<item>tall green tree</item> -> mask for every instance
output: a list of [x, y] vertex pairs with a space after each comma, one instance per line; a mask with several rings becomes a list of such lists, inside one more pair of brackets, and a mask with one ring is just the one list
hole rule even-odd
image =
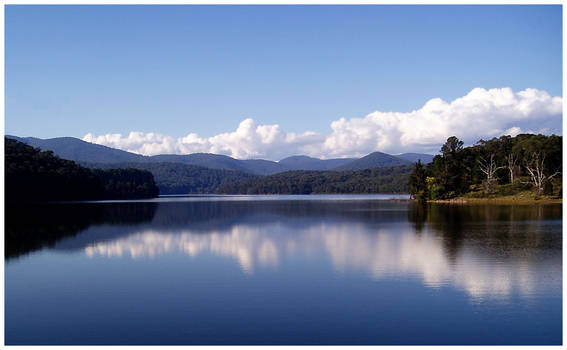
[[408, 181], [408, 188], [410, 195], [414, 198], [418, 200], [426, 200], [428, 197], [427, 185], [426, 180], [427, 177], [425, 169], [422, 164], [420, 160], [418, 160], [409, 176]]
[[439, 167], [441, 171], [439, 175], [438, 179], [448, 195], [451, 196], [461, 193], [463, 185], [463, 181], [464, 170], [462, 161], [463, 157], [463, 141], [459, 140], [456, 136], [451, 136], [441, 148], [442, 157], [439, 160], [440, 164]]

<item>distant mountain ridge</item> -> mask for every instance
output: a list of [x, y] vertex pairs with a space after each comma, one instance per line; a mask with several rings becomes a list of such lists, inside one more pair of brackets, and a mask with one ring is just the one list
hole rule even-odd
[[324, 160], [316, 158], [306, 156], [296, 155], [298, 156], [293, 156], [282, 159], [277, 163], [284, 165], [290, 170], [330, 170], [351, 162], [357, 159], [355, 158], [348, 158], [328, 159]]
[[388, 166], [410, 165], [420, 159], [424, 163], [430, 162], [434, 155], [414, 153], [407, 153], [396, 156], [380, 152], [375, 152], [359, 159], [355, 158], [321, 159], [300, 155], [288, 157], [277, 162], [260, 159], [239, 160], [225, 155], [198, 153], [184, 155], [170, 154], [146, 156], [88, 142], [72, 137], [60, 137], [48, 139], [42, 139], [31, 137], [20, 137], [8, 135], [5, 136], [44, 150], [50, 150], [61, 158], [83, 163], [178, 163], [192, 165], [212, 169], [232, 170], [257, 175], [269, 175], [292, 170], [357, 170]]
[[376, 164], [380, 164], [379, 167], [390, 166], [394, 166], [411, 165], [413, 162], [381, 152], [374, 152], [359, 159], [350, 162], [335, 168], [334, 170], [359, 170], [373, 168], [377, 167]]
[[43, 150], [50, 150], [60, 157], [66, 159], [84, 163], [95, 163], [99, 164], [106, 163], [179, 163], [193, 165], [213, 169], [233, 170], [250, 173], [256, 175], [267, 175], [289, 170], [282, 165], [272, 161], [262, 160], [239, 160], [223, 155], [203, 153], [197, 153], [185, 155], [168, 154], [164, 155], [146, 156], [91, 143], [72, 137], [61, 137], [49, 139], [42, 139], [30, 137], [20, 137], [7, 135], [6, 138], [12, 138]]
[[103, 163], [124, 162], [145, 162], [147, 157], [129, 152], [101, 145], [91, 143], [72, 137], [60, 137], [48, 139], [41, 139], [33, 137], [19, 137], [10, 135], [6, 135], [6, 137], [25, 143], [33, 147], [39, 148], [44, 151], [48, 150], [52, 151], [61, 158], [76, 161]]
[[405, 160], [409, 161], [413, 163], [417, 163], [418, 159], [421, 163], [425, 164], [430, 163], [433, 161], [434, 155], [418, 153], [402, 153], [404, 154], [395, 155], [395, 157], [401, 158]]

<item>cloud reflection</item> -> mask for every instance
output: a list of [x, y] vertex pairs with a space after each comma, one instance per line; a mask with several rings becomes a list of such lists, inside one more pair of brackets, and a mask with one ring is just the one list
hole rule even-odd
[[267, 235], [261, 234], [260, 230], [249, 227], [235, 226], [228, 232], [212, 232], [208, 234], [196, 233], [191, 231], [170, 233], [148, 229], [110, 242], [104, 241], [88, 245], [84, 250], [89, 257], [97, 256], [116, 257], [129, 256], [133, 258], [152, 257], [176, 251], [183, 252], [193, 257], [205, 252], [216, 254], [236, 259], [244, 272], [249, 273], [253, 272], [255, 265], [268, 266], [277, 266], [279, 257], [279, 250], [274, 241]]
[[425, 230], [418, 234], [408, 225], [391, 226], [370, 230], [367, 225], [354, 223], [342, 224], [324, 222], [306, 226], [302, 229], [287, 227], [281, 224], [247, 225], [235, 225], [227, 230], [214, 231], [206, 234], [189, 230], [168, 232], [149, 229], [111, 241], [94, 242], [84, 249], [88, 256], [120, 257], [129, 256], [133, 258], [153, 257], [178, 251], [193, 257], [206, 253], [232, 258], [237, 261], [244, 273], [251, 274], [259, 267], [277, 268], [285, 258], [291, 259], [301, 257], [313, 258], [321, 253], [330, 257], [335, 271], [340, 274], [356, 271], [366, 272], [375, 280], [390, 278], [420, 278], [427, 287], [435, 288], [451, 285], [465, 291], [476, 301], [487, 297], [507, 299], [515, 292], [525, 296], [537, 293], [538, 288], [561, 288], [561, 280], [553, 279], [548, 269], [558, 269], [561, 274], [561, 256], [532, 259], [529, 254], [507, 254], [503, 256], [485, 252], [472, 245], [467, 245], [451, 260], [443, 244], [443, 238], [431, 231]]

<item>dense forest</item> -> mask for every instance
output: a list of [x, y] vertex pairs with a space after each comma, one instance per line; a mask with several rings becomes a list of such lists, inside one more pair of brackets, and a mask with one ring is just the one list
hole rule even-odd
[[248, 173], [234, 170], [216, 169], [211, 169], [193, 165], [178, 163], [161, 162], [159, 163], [84, 163], [90, 168], [108, 169], [117, 168], [133, 168], [142, 170], [146, 170], [152, 173], [159, 188], [161, 194], [189, 194], [214, 193], [219, 185], [231, 182], [255, 178], [258, 176]]
[[521, 134], [515, 137], [505, 136], [488, 140], [481, 140], [471, 147], [463, 147], [463, 142], [453, 135], [441, 148], [441, 154], [434, 157], [433, 162], [424, 167], [420, 162], [416, 163], [408, 179], [409, 192], [415, 199], [447, 199], [467, 194], [480, 197], [492, 195], [509, 195], [519, 192], [533, 189], [536, 196], [545, 195], [561, 196], [562, 188], [561, 174], [562, 168], [562, 137], [554, 135], [549, 136], [529, 134]]
[[260, 178], [224, 184], [218, 187], [217, 193], [224, 194], [300, 194], [341, 193], [408, 193], [407, 178], [413, 166], [398, 166], [396, 167], [384, 167], [353, 171], [291, 171]]
[[158, 196], [159, 192], [151, 172], [134, 169], [92, 170], [78, 165], [74, 162], [57, 157], [50, 151], [43, 152], [16, 140], [5, 138], [5, 197], [7, 202], [26, 201], [94, 200], [99, 199], [124, 199], [149, 198]]

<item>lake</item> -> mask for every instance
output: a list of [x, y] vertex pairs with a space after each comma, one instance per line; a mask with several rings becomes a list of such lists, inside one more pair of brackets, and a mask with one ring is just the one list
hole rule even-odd
[[144, 201], [112, 201], [13, 206], [6, 207], [5, 310], [5, 344], [149, 344], [373, 344], [377, 345], [446, 344], [467, 345], [490, 344], [562, 344], [562, 205], [515, 206], [430, 204], [423, 206], [404, 200], [407, 196], [371, 195], [315, 195], [307, 196], [217, 196], [165, 197]]

